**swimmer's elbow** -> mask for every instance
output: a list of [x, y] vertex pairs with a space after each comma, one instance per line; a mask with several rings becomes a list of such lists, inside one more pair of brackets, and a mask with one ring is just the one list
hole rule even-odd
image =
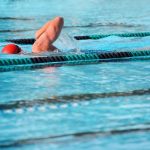
[[60, 16], [57, 16], [55, 19], [56, 21], [63, 25], [64, 23], [64, 18]]

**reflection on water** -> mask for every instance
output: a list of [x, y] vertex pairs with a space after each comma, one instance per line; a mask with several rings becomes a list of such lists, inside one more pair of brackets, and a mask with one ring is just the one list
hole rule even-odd
[[[150, 25], [149, 11], [149, 7], [147, 6], [148, 0], [138, 1], [138, 7], [134, 7], [137, 6], [137, 0], [132, 1], [127, 0], [123, 3], [118, 0], [113, 3], [108, 1], [98, 0], [92, 0], [82, 1], [78, 0], [74, 1], [66, 0], [64, 4], [58, 0], [45, 0], [37, 3], [37, 0], [27, 0], [17, 1], [7, 0], [0, 3], [0, 15], [1, 21], [0, 26], [0, 30], [6, 29], [11, 30], [18, 30], [23, 29], [25, 30], [33, 28], [33, 29], [37, 29], [43, 25], [47, 21], [55, 17], [56, 16], [60, 16], [64, 17], [65, 21], [65, 31], [70, 35], [94, 34], [101, 33], [129, 32], [147, 31], [150, 30]], [[29, 33], [11, 34], [5, 35], [5, 38], [11, 38], [14, 36], [19, 38], [24, 37], [33, 37], [34, 31]], [[0, 39], [4, 36], [0, 35]], [[6, 10], [7, 7], [7, 12]]]
[[[148, 61], [146, 62], [106, 63], [97, 65], [71, 66], [52, 68], [48, 68], [34, 71], [6, 72], [0, 73], [0, 105], [0, 109], [6, 112], [0, 111], [0, 149], [4, 148], [17, 149], [31, 149], [35, 150], [40, 149], [72, 150], [76, 149], [80, 150], [84, 149], [91, 150], [103, 149], [107, 150], [112, 149], [149, 149], [150, 145], [150, 138], [149, 134], [150, 124], [150, 105], [149, 90], [150, 78], [149, 74], [150, 66]], [[123, 1], [119, 0], [64, 0], [45, 0], [41, 1], [33, 0], [0, 0], [0, 39], [12, 39], [33, 38], [35, 30], [41, 27], [47, 21], [57, 16], [63, 16], [65, 20], [65, 26], [62, 34], [55, 44], [58, 48], [66, 50], [71, 49], [78, 51], [81, 49], [96, 49], [100, 48], [106, 50], [118, 48], [119, 49], [149, 47], [149, 37], [128, 39], [117, 37], [110, 37], [95, 41], [74, 41], [73, 36], [78, 35], [135, 32], [150, 31], [149, 0], [127, 0]], [[30, 53], [31, 45], [19, 45]], [[50, 103], [46, 101], [48, 98], [52, 98]], [[7, 43], [0, 43], [0, 48]], [[20, 32], [10, 32], [12, 31], [22, 31]]]

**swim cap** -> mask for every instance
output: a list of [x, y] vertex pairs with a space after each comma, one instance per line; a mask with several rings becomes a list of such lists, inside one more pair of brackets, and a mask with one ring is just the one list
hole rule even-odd
[[10, 44], [6, 45], [2, 50], [2, 53], [9, 54], [17, 54], [21, 52], [21, 48], [18, 46], [14, 44]]

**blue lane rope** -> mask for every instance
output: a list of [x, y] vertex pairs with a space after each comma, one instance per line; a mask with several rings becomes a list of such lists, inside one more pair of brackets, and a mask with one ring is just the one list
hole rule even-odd
[[[109, 36], [113, 36], [126, 37], [143, 37], [150, 36], [150, 32], [140, 32], [138, 33], [126, 33], [118, 34], [120, 33], [108, 34], [101, 34], [93, 35], [79, 36], [75, 36], [73, 37], [77, 40], [87, 40], [92, 39], [94, 40], [104, 38]], [[31, 38], [27, 39], [13, 39], [1, 40], [1, 42], [10, 42], [18, 44], [32, 44], [36, 41], [35, 40], [34, 38]]]
[[137, 51], [133, 50], [135, 51], [114, 52], [97, 53], [85, 54], [58, 54], [47, 56], [37, 56], [22, 58], [1, 58], [0, 61], [0, 72], [9, 71], [22, 70], [35, 69], [42, 68], [48, 66], [53, 66], [70, 65], [74, 65], [93, 64], [107, 62], [129, 61], [144, 60], [150, 60], [150, 50], [141, 50]]
[[74, 38], [77, 40], [86, 40], [93, 39], [94, 40], [103, 38], [111, 36], [126, 37], [126, 38], [129, 37], [143, 37], [150, 36], [150, 32], [140, 32], [138, 33], [122, 33], [118, 34], [120, 33], [108, 34], [100, 34], [98, 35], [99, 34], [95, 35], [79, 36], [75, 36]]

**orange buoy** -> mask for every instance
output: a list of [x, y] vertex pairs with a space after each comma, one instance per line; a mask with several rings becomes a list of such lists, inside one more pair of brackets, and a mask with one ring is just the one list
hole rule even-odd
[[14, 44], [10, 44], [6, 45], [2, 50], [2, 53], [9, 54], [17, 54], [21, 52], [21, 48], [18, 46]]

